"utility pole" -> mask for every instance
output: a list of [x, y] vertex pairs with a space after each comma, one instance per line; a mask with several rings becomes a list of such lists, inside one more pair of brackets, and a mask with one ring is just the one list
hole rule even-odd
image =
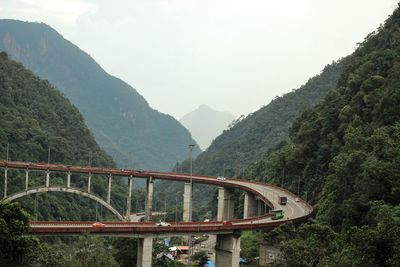
[[189, 145], [190, 153], [190, 197], [189, 214], [189, 221], [192, 221], [192, 213], [193, 195], [193, 186], [192, 179], [193, 171], [192, 152], [195, 146], [196, 145], [191, 144]]

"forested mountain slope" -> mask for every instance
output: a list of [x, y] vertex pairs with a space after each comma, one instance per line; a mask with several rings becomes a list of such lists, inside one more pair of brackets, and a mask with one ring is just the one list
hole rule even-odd
[[336, 88], [330, 92], [324, 100], [314, 108], [302, 114], [292, 127], [289, 141], [277, 149], [268, 153], [265, 158], [250, 167], [248, 177], [266, 177], [267, 181], [273, 182], [289, 188], [296, 193], [297, 189], [304, 197], [308, 192], [308, 198], [318, 205], [318, 219], [338, 228], [369, 223], [367, 215], [371, 207], [371, 201], [382, 201], [387, 204], [396, 205], [400, 204], [400, 31], [400, 11], [398, 8], [394, 13], [378, 31], [370, 34], [351, 56]]
[[264, 242], [280, 247], [281, 253], [277, 261], [277, 266], [400, 266], [400, 88], [400, 7], [394, 13], [378, 31], [369, 34], [350, 57], [336, 88], [316, 107], [303, 113], [292, 127], [289, 140], [275, 149], [268, 152], [263, 159], [251, 165], [246, 172], [247, 178], [259, 177], [263, 180], [274, 183], [299, 193], [314, 204], [317, 211], [316, 220], [296, 228], [288, 224], [273, 231], [265, 236]]
[[[111, 155], [119, 166], [126, 167], [144, 168], [156, 170], [170, 170], [175, 163], [186, 158], [188, 154], [187, 145], [194, 143], [188, 131], [177, 121], [172, 117], [152, 109], [143, 97], [133, 88], [124, 82], [106, 73], [90, 56], [68, 41], [50, 27], [44, 24], [23, 22], [14, 20], [0, 20], [0, 50], [6, 51], [10, 57], [22, 63], [40, 77], [48, 80], [66, 95], [70, 100], [80, 111], [84, 117], [88, 126], [92, 131], [99, 145]], [[196, 147], [195, 154], [200, 151]]]
[[289, 129], [292, 124], [299, 115], [301, 111], [317, 104], [327, 93], [330, 89], [334, 88], [340, 75], [346, 59], [344, 59], [326, 66], [321, 73], [312, 78], [304, 85], [300, 88], [275, 99], [259, 110], [239, 121], [231, 128], [225, 131], [213, 141], [210, 147], [204, 152], [198, 156], [194, 163], [194, 169], [196, 173], [210, 174], [217, 175], [235, 176], [239, 175], [243, 168], [249, 164], [259, 159], [269, 150], [288, 137]]
[[[226, 130], [212, 142], [211, 146], [194, 160], [193, 165], [193, 173], [213, 175], [223, 175], [227, 177], [243, 177], [246, 169], [249, 164], [261, 159], [267, 151], [288, 138], [290, 128], [292, 124], [301, 113], [301, 111], [316, 105], [329, 91], [335, 87], [343, 69], [347, 62], [347, 58], [343, 58], [337, 62], [334, 62], [328, 65], [317, 75], [311, 78], [300, 88], [275, 99], [259, 110], [242, 119], [237, 120], [230, 129]], [[214, 195], [209, 191], [210, 189], [199, 184], [195, 189], [194, 197], [199, 205], [207, 205]], [[189, 159], [175, 166], [174, 171], [181, 172], [189, 172]], [[175, 192], [176, 189], [166, 184], [166, 192]]]
[[[70, 165], [115, 166], [114, 161], [100, 149], [86, 125], [82, 116], [76, 108], [57, 90], [46, 81], [40, 79], [27, 70], [19, 63], [9, 60], [6, 53], [1, 52], [0, 57], [0, 159], [5, 160], [7, 156], [7, 143], [9, 147], [9, 159], [18, 161], [47, 162], [50, 147], [50, 162]], [[94, 220], [96, 207], [93, 201], [70, 194], [56, 193], [46, 193], [20, 199], [24, 206], [32, 214], [36, 213], [36, 219], [43, 219]], [[112, 204], [118, 207], [120, 211], [125, 207], [126, 191], [123, 181], [118, 181], [114, 178]], [[25, 172], [9, 171], [8, 189], [10, 194], [23, 190], [25, 182]], [[97, 195], [105, 196], [107, 187], [106, 178], [93, 177], [93, 190]], [[38, 172], [30, 172], [30, 187], [45, 186], [45, 174]], [[66, 177], [51, 173], [51, 185], [66, 185]], [[73, 175], [72, 180], [72, 187], [85, 188], [85, 178], [78, 179]], [[3, 192], [4, 184], [2, 181], [0, 185], [1, 192]], [[36, 197], [39, 206], [34, 210]]]

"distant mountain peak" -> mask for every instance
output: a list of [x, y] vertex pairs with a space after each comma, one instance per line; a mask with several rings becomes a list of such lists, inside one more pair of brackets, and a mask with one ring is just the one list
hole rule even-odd
[[183, 116], [180, 121], [191, 133], [194, 139], [199, 143], [200, 147], [204, 150], [211, 144], [212, 140], [222, 133], [235, 118], [233, 114], [226, 112], [218, 111], [209, 106], [205, 104], [202, 104], [195, 110]]
[[198, 110], [208, 110], [217, 111], [215, 110], [209, 106], [205, 104], [201, 104], [197, 109]]

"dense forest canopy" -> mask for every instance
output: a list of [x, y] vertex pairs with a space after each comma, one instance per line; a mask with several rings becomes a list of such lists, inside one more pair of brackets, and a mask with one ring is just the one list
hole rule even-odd
[[308, 198], [314, 202], [319, 201], [319, 217], [335, 225], [341, 225], [343, 220], [362, 223], [362, 219], [368, 210], [368, 200], [383, 200], [389, 204], [399, 204], [400, 196], [399, 162], [400, 158], [399, 142], [400, 112], [400, 68], [399, 57], [400, 53], [399, 18], [399, 9], [394, 14], [377, 33], [370, 34], [349, 59], [335, 89], [331, 90], [325, 99], [314, 108], [304, 112], [291, 128], [290, 139], [279, 147], [267, 153], [264, 159], [252, 165], [248, 177], [261, 177], [303, 194], [308, 193]]
[[[49, 82], [42, 80], [23, 67], [20, 63], [10, 60], [5, 52], [0, 52], [0, 160], [6, 160], [8, 147], [8, 160], [57, 163], [71, 165], [116, 167], [114, 161], [98, 146], [79, 111], [57, 90]], [[76, 239], [46, 239], [44, 243], [37, 239], [24, 236], [28, 232], [29, 220], [69, 220], [73, 221], [116, 220], [115, 216], [89, 199], [70, 194], [53, 192], [33, 195], [19, 199], [17, 203], [8, 203], [0, 201], [0, 266], [60, 267], [73, 266], [118, 266], [114, 256], [122, 266], [127, 257], [123, 252], [122, 245], [136, 247], [136, 240], [111, 240], [86, 236]], [[113, 179], [111, 204], [123, 215], [126, 206], [126, 183], [121, 179]], [[24, 190], [25, 180], [25, 172], [8, 170], [8, 195]], [[103, 176], [92, 176], [92, 192], [105, 199], [108, 180]], [[30, 172], [29, 188], [45, 185], [45, 173]], [[131, 207], [144, 209], [144, 192], [135, 187]], [[87, 177], [72, 175], [71, 187], [87, 190]], [[51, 173], [50, 185], [66, 185], [66, 177], [56, 173]], [[3, 192], [4, 186], [3, 181], [0, 185], [0, 191]], [[91, 250], [81, 250], [90, 244]], [[110, 250], [113, 244], [117, 249]], [[29, 212], [22, 211], [21, 206]]]
[[265, 240], [281, 247], [281, 257], [277, 266], [398, 266], [400, 262], [400, 212], [400, 33], [400, 10], [399, 7], [379, 30], [368, 35], [351, 56], [335, 88], [314, 108], [305, 111], [293, 125], [290, 132], [290, 138], [265, 154], [264, 158], [252, 164], [247, 170], [247, 178], [257, 177], [261, 180], [274, 183], [298, 193], [316, 205], [317, 213], [315, 222], [296, 228], [287, 226], [276, 230], [266, 236]]
[[[113, 160], [99, 148], [78, 110], [57, 90], [46, 81], [40, 79], [27, 70], [20, 64], [8, 59], [7, 53], [1, 52], [0, 58], [0, 158], [5, 160], [7, 156], [7, 145], [9, 160], [58, 163], [67, 165], [100, 166], [115, 166]], [[26, 197], [20, 200], [24, 207], [32, 214], [36, 213], [36, 219], [91, 220], [96, 219], [96, 204], [87, 199], [73, 195], [61, 193], [47, 193], [38, 195]], [[114, 179], [112, 203], [122, 212], [126, 205], [126, 191], [123, 180]], [[8, 195], [24, 189], [25, 173], [13, 170], [9, 172]], [[105, 198], [107, 185], [106, 177], [93, 177], [93, 192]], [[30, 172], [30, 187], [43, 186], [45, 182], [45, 174], [38, 172]], [[72, 186], [85, 190], [87, 177], [72, 175]], [[66, 177], [53, 173], [50, 180], [51, 185], [66, 185]], [[38, 210], [34, 210], [36, 200], [39, 205]], [[4, 184], [2, 181], [0, 188], [2, 192]]]

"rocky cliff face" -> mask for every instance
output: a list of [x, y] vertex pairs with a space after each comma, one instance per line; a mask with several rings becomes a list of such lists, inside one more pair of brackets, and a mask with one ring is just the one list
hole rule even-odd
[[[12, 20], [0, 20], [0, 50], [6, 51], [10, 57], [22, 63], [40, 77], [48, 80], [68, 97], [83, 115], [88, 126], [93, 132], [97, 142], [113, 157], [119, 166], [151, 169], [158, 170], [170, 170], [175, 163], [186, 158], [188, 154], [187, 144], [195, 143], [188, 131], [177, 121], [172, 117], [152, 109], [144, 98], [131, 86], [119, 79], [108, 74], [86, 53], [64, 38], [52, 28], [44, 24], [23, 22]], [[196, 149], [193, 153], [197, 154], [200, 150]]]

